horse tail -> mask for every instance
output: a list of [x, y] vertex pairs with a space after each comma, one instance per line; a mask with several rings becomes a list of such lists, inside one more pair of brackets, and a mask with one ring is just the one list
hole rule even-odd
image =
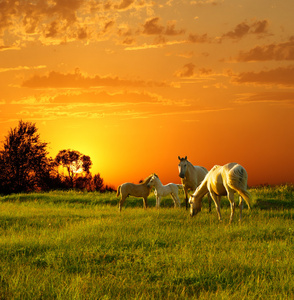
[[117, 188], [117, 192], [116, 196], [118, 197], [120, 195], [121, 189], [121, 185]]
[[250, 193], [247, 189], [247, 185], [248, 175], [245, 169], [245, 168], [238, 164], [237, 164], [229, 171], [228, 178], [228, 182], [229, 186], [239, 193], [239, 194], [245, 201], [248, 206], [249, 210], [250, 208], [250, 201], [252, 198]]
[[247, 190], [241, 189], [243, 190], [238, 191], [239, 193], [245, 201], [248, 206], [249, 210], [251, 209], [250, 205], [250, 201], [252, 198], [250, 192]]
[[240, 190], [246, 190], [247, 185], [247, 181], [248, 177], [246, 170], [241, 165], [237, 164], [228, 172], [227, 183], [233, 188], [237, 188]]

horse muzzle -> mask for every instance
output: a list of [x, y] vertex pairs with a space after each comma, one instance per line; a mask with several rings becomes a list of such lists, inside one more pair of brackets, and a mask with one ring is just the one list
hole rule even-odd
[[181, 173], [179, 175], [180, 178], [184, 179], [185, 177], [185, 175]]
[[197, 215], [201, 210], [200, 208], [200, 210], [196, 208], [197, 209], [194, 209], [192, 203], [190, 206], [190, 216], [192, 217]]

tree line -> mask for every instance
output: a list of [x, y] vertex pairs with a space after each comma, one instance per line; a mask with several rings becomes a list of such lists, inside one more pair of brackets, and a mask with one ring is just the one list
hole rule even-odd
[[17, 127], [10, 129], [1, 146], [0, 151], [0, 194], [5, 194], [38, 191], [46, 191], [56, 189], [74, 189], [92, 191], [109, 191], [113, 190], [110, 186], [104, 185], [104, 181], [100, 173], [93, 175], [90, 171], [92, 164], [91, 158], [75, 150], [67, 149], [61, 150], [54, 159], [48, 156], [49, 153], [47, 149], [48, 143], [41, 141], [36, 124], [29, 122], [25, 122], [21, 120]]

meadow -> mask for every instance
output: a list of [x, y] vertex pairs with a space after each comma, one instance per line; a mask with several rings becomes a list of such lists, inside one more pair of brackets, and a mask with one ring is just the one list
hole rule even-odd
[[242, 223], [238, 223], [238, 210], [236, 210], [233, 224], [229, 225], [229, 202], [223, 197], [222, 204], [223, 223], [218, 222], [215, 209], [209, 214], [205, 198], [202, 212], [192, 219], [184, 207], [174, 210], [172, 200], [165, 197], [159, 210], [155, 208], [155, 198], [152, 193], [149, 197], [149, 209], [143, 210], [141, 199], [128, 198], [120, 214], [118, 210], [118, 199], [114, 193], [92, 193], [55, 191], [44, 193], [18, 194], [0, 197], [0, 299], [254, 299], [294, 299], [294, 187], [290, 185], [250, 188], [253, 197], [251, 212], [244, 206]]

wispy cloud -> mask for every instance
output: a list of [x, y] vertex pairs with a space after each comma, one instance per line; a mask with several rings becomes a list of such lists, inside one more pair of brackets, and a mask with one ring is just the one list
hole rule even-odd
[[[189, 63], [184, 65], [181, 69], [177, 70], [174, 74], [175, 76], [183, 79], [184, 80], [193, 80], [199, 82], [208, 82], [216, 80], [217, 78], [224, 77], [230, 77], [229, 71], [221, 72], [223, 73], [219, 73], [213, 72], [215, 71], [210, 68], [206, 68], [204, 67], [200, 68], [196, 68], [196, 65], [193, 63]], [[216, 84], [218, 85], [212, 85], [217, 88], [226, 88], [226, 86], [221, 83]]]
[[163, 48], [163, 47], [175, 45], [185, 44], [187, 42], [184, 40], [180, 40], [168, 41], [162, 40], [152, 44], [144, 43], [144, 44], [125, 47], [125, 50], [128, 51], [142, 50], [153, 49]]
[[45, 65], [40, 65], [38, 66], [21, 66], [5, 68], [0, 68], [0, 73], [4, 72], [15, 71], [28, 70], [26, 71], [33, 70], [44, 69], [48, 67]]
[[103, 76], [97, 75], [93, 77], [88, 76], [83, 74], [77, 68], [74, 73], [68, 73], [64, 74], [62, 73], [53, 71], [46, 75], [36, 75], [24, 81], [22, 85], [23, 87], [36, 88], [89, 88], [93, 87], [114, 86], [129, 86], [136, 87], [141, 86], [150, 87], [154, 86], [159, 87], [168, 86], [165, 82], [146, 81], [140, 80], [128, 80], [117, 77]]
[[293, 103], [294, 105], [294, 92], [289, 91], [291, 92], [279, 91], [281, 92], [271, 92], [253, 93], [249, 93], [241, 94], [239, 95], [237, 100], [235, 101], [238, 103], [253, 103], [257, 102], [280, 103]]
[[183, 116], [183, 121], [188, 116], [232, 109], [227, 107], [209, 107], [198, 105], [196, 106], [193, 100], [173, 100], [154, 93], [140, 92], [120, 92], [116, 93], [96, 92], [75, 92], [71, 91], [63, 92], [56, 96], [54, 92], [40, 96], [29, 96], [9, 103], [15, 115], [19, 118], [29, 118], [33, 120], [45, 121], [61, 119], [90, 119], [113, 118], [122, 120], [137, 119], [148, 119], [164, 117]]
[[266, 85], [278, 85], [294, 87], [294, 66], [289, 66], [287, 67], [281, 67], [267, 71], [253, 72], [243, 72], [238, 74], [232, 81], [240, 84], [249, 83], [247, 84]]
[[207, 5], [219, 5], [223, 3], [225, 1], [223, 0], [192, 0], [191, 3], [193, 5], [200, 5], [198, 6]]
[[291, 37], [288, 42], [278, 43], [274, 43], [266, 45], [260, 46], [258, 46], [246, 52], [247, 51], [241, 51], [237, 57], [237, 61], [243, 62], [252, 61], [267, 61], [274, 60], [278, 61], [287, 60], [294, 60], [294, 37]]
[[143, 24], [143, 28], [142, 33], [148, 35], [163, 35], [172, 36], [181, 35], [185, 33], [185, 29], [176, 29], [176, 21], [169, 21], [167, 25], [165, 26], [161, 25], [160, 22], [160, 18], [158, 17], [154, 17], [150, 19], [149, 19]]
[[238, 40], [250, 34], [253, 35], [262, 35], [269, 34], [268, 30], [269, 26], [269, 21], [267, 20], [258, 20], [260, 21], [256, 21], [249, 23], [247, 21], [243, 21], [243, 22], [238, 24], [233, 30], [226, 33], [222, 35], [221, 39], [231, 39]]

